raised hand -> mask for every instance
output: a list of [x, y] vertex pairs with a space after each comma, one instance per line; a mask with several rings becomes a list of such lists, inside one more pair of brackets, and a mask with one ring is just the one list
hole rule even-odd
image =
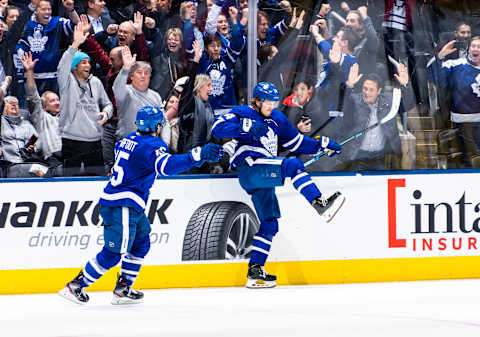
[[89, 33], [92, 27], [92, 23], [90, 22], [89, 21], [87, 15], [83, 14], [81, 14], [80, 17], [80, 21], [83, 25], [84, 29], [84, 33], [85, 32]]
[[118, 29], [119, 26], [116, 24], [109, 24], [107, 27], [106, 31], [108, 35], [113, 35], [117, 33]]
[[346, 3], [348, 2], [342, 1], [340, 5], [341, 9], [345, 11], [345, 12], [349, 12], [350, 10], [350, 8], [348, 4]]
[[[0, 86], [1, 89], [5, 92], [6, 92], [10, 85], [12, 81], [12, 76], [6, 76], [3, 82]], [[37, 59], [36, 61], [38, 61]]]
[[351, 88], [363, 77], [363, 74], [359, 74], [359, 68], [358, 63], [356, 63], [351, 66], [347, 81], [346, 80], [346, 85]]
[[122, 49], [122, 55], [123, 65], [123, 69], [130, 71], [131, 67], [135, 64], [136, 60], [136, 54], [135, 54], [132, 56], [130, 49], [128, 46], [124, 46]]
[[296, 16], [296, 12], [297, 8], [295, 6], [293, 9], [293, 13], [290, 21], [289, 28], [293, 28], [295, 27], [298, 20], [298, 18]]
[[361, 6], [357, 9], [360, 14], [362, 20], [365, 20], [366, 19], [368, 15], [367, 12], [368, 10], [366, 6]]
[[320, 9], [316, 17], [323, 18], [330, 12], [331, 8], [330, 4], [326, 3], [325, 3], [323, 4], [322, 4]]
[[400, 84], [406, 87], [408, 83], [409, 79], [408, 69], [404, 64], [400, 63], [397, 67], [397, 73], [399, 74], [394, 74], [395, 77]]
[[231, 5], [228, 9], [228, 12], [233, 24], [235, 24], [237, 23], [238, 9], [236, 7], [232, 6]]
[[74, 31], [74, 33], [72, 47], [76, 49], [78, 49], [79, 46], [84, 43], [87, 38], [89, 34], [88, 31], [85, 31], [84, 23], [80, 22], [75, 26]]
[[134, 19], [133, 23], [136, 33], [136, 35], [138, 35], [142, 34], [143, 16], [141, 13], [141, 12], [138, 11], [134, 13]]
[[74, 1], [72, 0], [62, 0], [62, 3], [65, 8], [69, 11], [73, 11], [74, 9]]
[[303, 26], [305, 13], [305, 9], [304, 11], [303, 9], [299, 16], [297, 22], [295, 26], [295, 29], [300, 30]]
[[457, 50], [454, 46], [456, 40], [453, 40], [449, 42], [442, 48], [438, 54], [438, 55], [440, 59], [444, 59], [444, 58]]
[[193, 61], [197, 63], [199, 62], [201, 58], [203, 53], [200, 43], [196, 40], [193, 42], [193, 46], [194, 54]]
[[339, 43], [338, 42], [334, 42], [332, 47], [330, 50], [329, 54], [329, 58], [332, 63], [339, 63], [341, 59], [341, 48]]
[[279, 6], [288, 13], [291, 13], [292, 12], [292, 8], [290, 2], [286, 0], [284, 0], [279, 3]]
[[32, 60], [32, 53], [30, 52], [25, 52], [22, 57], [21, 60], [23, 66], [26, 72], [33, 71], [36, 63], [38, 62], [38, 59]]

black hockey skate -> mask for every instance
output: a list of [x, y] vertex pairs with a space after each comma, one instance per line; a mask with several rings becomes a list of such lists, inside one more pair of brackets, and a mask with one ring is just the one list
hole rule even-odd
[[132, 289], [126, 282], [125, 278], [121, 275], [119, 275], [117, 281], [116, 286], [113, 292], [112, 304], [116, 305], [127, 304], [142, 303], [144, 295], [143, 292]]
[[313, 200], [311, 204], [320, 215], [324, 218], [327, 223], [330, 222], [340, 209], [345, 201], [345, 196], [340, 193], [342, 192], [337, 191], [327, 199], [322, 198], [318, 197]]
[[69, 300], [78, 304], [86, 304], [89, 300], [89, 296], [86, 294], [85, 287], [81, 287], [80, 280], [84, 278], [83, 269], [73, 280], [66, 284], [66, 287], [59, 291], [59, 295]]
[[272, 288], [276, 286], [276, 276], [269, 274], [265, 271], [263, 266], [259, 264], [250, 264], [248, 270], [246, 287], [254, 289], [255, 288]]

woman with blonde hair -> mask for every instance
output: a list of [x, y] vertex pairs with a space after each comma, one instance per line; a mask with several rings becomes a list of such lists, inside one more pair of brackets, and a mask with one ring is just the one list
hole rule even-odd
[[[206, 74], [197, 74], [198, 63], [202, 55], [202, 51], [198, 42], [194, 42], [194, 58], [190, 65], [189, 73], [190, 79], [183, 89], [181, 98], [179, 104], [179, 128], [180, 132], [179, 136], [178, 149], [179, 153], [184, 153], [197, 146], [202, 146], [199, 144], [205, 144], [213, 141], [211, 130], [213, 124], [214, 116], [213, 110], [209, 102], [209, 96], [212, 90], [210, 77]], [[217, 168], [210, 164], [205, 164], [198, 168], [191, 169], [189, 172], [194, 173], [207, 173], [218, 172]]]

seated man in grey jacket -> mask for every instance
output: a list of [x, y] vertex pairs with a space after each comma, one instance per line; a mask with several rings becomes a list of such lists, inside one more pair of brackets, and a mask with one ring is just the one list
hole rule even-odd
[[2, 116], [0, 118], [0, 158], [3, 162], [2, 170], [0, 177], [5, 176], [6, 174], [7, 165], [23, 163], [25, 154], [34, 150], [34, 144], [37, 134], [35, 129], [31, 123], [20, 116], [18, 99], [13, 96], [7, 96], [4, 100], [4, 108]]
[[102, 126], [113, 114], [113, 106], [108, 97], [100, 80], [91, 74], [91, 67], [89, 55], [78, 51], [78, 47], [85, 41], [89, 33], [84, 31], [84, 24], [79, 22], [74, 31], [74, 40], [72, 44], [64, 53], [58, 67], [58, 82], [60, 91], [61, 105], [59, 124], [62, 140], [62, 152], [64, 163], [64, 175], [81, 175], [80, 169], [83, 164], [85, 170], [84, 174], [104, 175], [105, 173], [101, 142]]

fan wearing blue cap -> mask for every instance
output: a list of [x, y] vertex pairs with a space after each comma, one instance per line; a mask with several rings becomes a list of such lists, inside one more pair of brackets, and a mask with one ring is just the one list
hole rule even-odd
[[143, 292], [131, 288], [135, 281], [143, 261], [150, 248], [150, 239], [151, 225], [144, 212], [151, 188], [157, 176], [163, 176], [172, 175], [187, 171], [193, 167], [202, 165], [204, 161], [218, 162], [223, 155], [222, 146], [214, 144], [208, 144], [192, 149], [189, 153], [173, 155], [169, 154], [168, 146], [160, 137], [166, 121], [164, 112], [161, 108], [153, 106], [144, 106], [137, 111], [136, 118], [137, 131], [131, 133], [116, 144], [115, 149], [115, 163], [111, 171], [111, 177], [100, 198], [100, 214], [104, 223], [104, 247], [96, 256], [88, 261], [80, 273], [58, 293], [67, 299], [79, 304], [86, 304], [89, 299], [85, 289], [96, 281], [108, 270], [116, 265], [121, 261], [121, 269], [113, 293], [112, 304], [123, 304], [138, 303], [143, 300]]

